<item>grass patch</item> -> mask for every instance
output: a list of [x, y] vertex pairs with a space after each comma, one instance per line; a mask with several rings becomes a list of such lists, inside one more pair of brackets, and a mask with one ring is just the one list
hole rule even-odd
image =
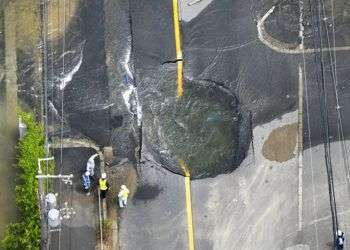
[[[37, 173], [37, 159], [45, 156], [44, 141], [44, 130], [43, 126], [35, 121], [32, 114], [19, 111], [19, 115], [22, 117], [22, 121], [27, 125], [27, 135], [19, 142], [17, 152], [17, 167], [19, 168], [18, 179], [19, 185], [16, 186], [16, 201], [20, 214], [20, 219], [18, 223], [13, 223], [8, 225], [6, 230], [4, 239], [0, 242], [0, 248], [7, 250], [40, 249], [40, 241], [41, 237], [40, 224], [40, 218], [38, 202], [38, 182], [36, 177]], [[53, 165], [49, 168], [53, 169]]]

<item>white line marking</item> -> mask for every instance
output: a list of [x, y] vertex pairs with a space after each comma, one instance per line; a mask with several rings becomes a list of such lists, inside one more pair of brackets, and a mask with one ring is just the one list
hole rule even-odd
[[[302, 54], [319, 52], [321, 50], [319, 49], [301, 49], [300, 46], [294, 44], [286, 43], [280, 41], [274, 38], [267, 33], [264, 26], [264, 23], [268, 17], [272, 14], [275, 8], [275, 5], [257, 22], [258, 37], [263, 44], [275, 51], [286, 54]], [[343, 46], [341, 47], [323, 48], [322, 51], [343, 51], [350, 50], [350, 46]]]
[[303, 218], [303, 74], [302, 69], [300, 63], [299, 66], [299, 94], [298, 115], [298, 168], [299, 172], [298, 185], [298, 230], [300, 231], [302, 230]]
[[[298, 99], [298, 153], [298, 168], [299, 172], [298, 193], [298, 230], [302, 232], [303, 220], [303, 105], [304, 97], [303, 99], [304, 83], [304, 76], [302, 66], [299, 62], [298, 72], [299, 76]], [[301, 42], [299, 46], [300, 50], [304, 51], [304, 37], [303, 14], [303, 2], [299, 1], [299, 37]]]

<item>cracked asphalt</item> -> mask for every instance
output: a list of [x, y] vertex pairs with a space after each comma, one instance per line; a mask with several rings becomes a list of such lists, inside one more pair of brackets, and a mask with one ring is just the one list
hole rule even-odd
[[[304, 108], [302, 112], [304, 127], [303, 137], [304, 149], [302, 156], [302, 173], [299, 166], [296, 147], [293, 157], [283, 162], [267, 160], [262, 153], [263, 146], [270, 133], [283, 126], [295, 124], [299, 121], [297, 109], [298, 67], [302, 61], [301, 55], [290, 55], [275, 51], [261, 43], [258, 37], [256, 20], [262, 17], [277, 1], [256, 1], [254, 11], [250, 10], [251, 5], [243, 1], [236, 1], [234, 13], [229, 13], [239, 25], [232, 27], [230, 33], [235, 33], [233, 49], [238, 62], [244, 62], [239, 72], [238, 81], [245, 82], [259, 81], [268, 89], [273, 89], [271, 82], [290, 85], [283, 96], [270, 95], [271, 102], [253, 106], [254, 94], [243, 101], [252, 110], [258, 106], [255, 118], [252, 142], [246, 158], [234, 172], [191, 182], [194, 231], [196, 249], [216, 249], [220, 250], [233, 249], [331, 249], [332, 233], [328, 191], [321, 141], [322, 131], [320, 127], [314, 71], [316, 67], [312, 55], [306, 56], [306, 71], [303, 96]], [[143, 201], [133, 199], [127, 210], [123, 211], [120, 220], [120, 229], [121, 249], [187, 249], [185, 199], [183, 177], [167, 172], [161, 169], [140, 166], [142, 185], [156, 185], [161, 191], [158, 195]], [[336, 140], [336, 124], [331, 113], [331, 132], [335, 141], [331, 144], [334, 168], [335, 187], [340, 227], [349, 238], [349, 187], [346, 177], [346, 170], [340, 154], [339, 144]], [[183, 22], [196, 21], [210, 14], [206, 9], [213, 5], [216, 1], [204, 1], [197, 5], [189, 6], [187, 1], [182, 1]], [[341, 96], [344, 105], [348, 100], [348, 91], [345, 83], [350, 76], [345, 71], [349, 66], [347, 50], [335, 53], [338, 57], [338, 80], [344, 87]], [[212, 72], [211, 78], [220, 78], [221, 69], [215, 72], [222, 64], [213, 64], [209, 71], [185, 68], [185, 75], [192, 77], [204, 77]], [[286, 11], [295, 10], [295, 4], [289, 8], [285, 0], [268, 21], [268, 30], [279, 28], [277, 19]], [[270, 34], [279, 41], [292, 42], [296, 34], [295, 30], [284, 26], [283, 32], [276, 31]], [[202, 49], [184, 47], [184, 57], [192, 63], [201, 58], [193, 52]], [[289, 106], [290, 111], [277, 115], [270, 110], [278, 109], [278, 104]], [[291, 23], [299, 20], [299, 12], [291, 16]], [[210, 40], [202, 50], [210, 53]], [[350, 122], [345, 118], [343, 124], [346, 128]], [[221, 12], [226, 10], [219, 9], [215, 14], [219, 17]], [[192, 45], [199, 41], [189, 40]], [[332, 100], [329, 107], [335, 107]], [[247, 39], [254, 42], [246, 44]], [[225, 52], [218, 56], [224, 58]], [[215, 38], [220, 38], [220, 31]], [[206, 29], [198, 26], [201, 31]], [[274, 97], [279, 102], [273, 102]], [[185, 32], [191, 30], [186, 27]]]

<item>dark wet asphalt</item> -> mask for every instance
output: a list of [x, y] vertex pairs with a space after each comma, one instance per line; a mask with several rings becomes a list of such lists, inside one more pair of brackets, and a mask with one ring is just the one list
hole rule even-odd
[[[303, 146], [308, 147], [310, 143], [307, 136], [310, 134], [311, 140], [311, 145], [316, 145], [322, 142], [322, 130], [320, 110], [320, 104], [319, 89], [316, 81], [317, 77], [315, 69], [314, 57], [308, 57], [306, 60], [306, 67], [307, 73], [306, 75], [307, 85], [304, 90], [305, 99], [304, 112], [304, 124], [306, 124], [304, 134], [305, 138]], [[342, 117], [341, 116], [345, 138], [349, 138], [350, 134], [350, 117], [347, 115], [350, 110], [350, 88], [348, 84], [349, 74], [348, 70], [350, 63], [350, 51], [342, 51], [336, 53], [337, 69], [337, 81], [338, 83], [337, 92], [339, 100], [339, 104]], [[335, 141], [339, 140], [338, 125], [338, 119], [336, 109], [337, 105], [336, 100], [333, 81], [331, 75], [332, 72], [331, 65], [329, 58], [329, 53], [325, 53], [325, 63], [326, 99], [328, 108], [330, 137], [331, 141]], [[308, 108], [309, 113], [306, 112]]]
[[[70, 208], [73, 208], [76, 214], [70, 218], [62, 221], [62, 228], [61, 235], [57, 232], [52, 233], [51, 245], [50, 249], [54, 250], [59, 249], [82, 249], [91, 250], [95, 249], [96, 243], [96, 227], [98, 219], [98, 205], [97, 198], [92, 194], [91, 196], [87, 196], [82, 192], [81, 177], [86, 168], [86, 161], [95, 151], [91, 149], [83, 148], [68, 148], [63, 150], [63, 155], [62, 174], [73, 174], [74, 176], [72, 186], [62, 183], [60, 195], [58, 198], [58, 206], [63, 207], [64, 202], [68, 202]], [[60, 150], [56, 150], [54, 155], [57, 169], [58, 172], [60, 168]], [[55, 189], [60, 191], [59, 183], [55, 181]], [[96, 171], [99, 167], [96, 165]]]
[[[221, 84], [237, 94], [242, 105], [252, 112], [254, 125], [260, 124], [278, 118], [284, 113], [295, 110], [297, 101], [297, 66], [300, 61], [300, 56], [285, 55], [270, 49], [259, 42], [257, 37], [256, 22], [276, 1], [238, 1], [216, 0], [189, 24], [183, 23], [184, 41], [185, 75], [190, 80], [208, 80]], [[252, 176], [257, 176], [251, 183], [239, 182], [242, 178], [239, 174], [223, 175], [216, 178], [193, 182], [193, 196], [196, 234], [196, 242], [202, 249], [230, 249], [230, 240], [234, 238], [239, 242], [247, 239], [247, 234], [252, 240], [257, 239], [246, 229], [252, 226], [242, 215], [239, 209], [244, 209], [249, 219], [262, 223], [255, 229], [261, 240], [254, 241], [254, 247], [245, 242], [246, 249], [278, 249], [302, 242], [314, 245], [317, 234], [308, 234], [306, 228], [304, 241], [296, 236], [288, 240], [282, 237], [293, 235], [296, 231], [296, 174], [295, 169], [280, 171], [271, 174], [268, 167], [248, 169], [247, 165], [239, 167], [252, 172]], [[145, 167], [140, 172], [141, 178], [139, 186], [148, 188], [140, 190], [121, 214], [120, 228], [121, 249], [187, 249], [186, 218], [184, 199], [183, 178], [160, 169]], [[65, 92], [65, 109], [70, 124], [76, 132], [89, 136], [102, 144], [108, 143], [111, 130], [108, 110], [94, 110], [96, 106], [103, 107], [108, 104], [109, 93], [106, 81], [104, 50], [102, 2], [88, 1], [81, 6], [77, 25], [71, 28], [72, 37], [71, 44], [67, 43], [67, 49], [76, 49], [78, 44], [86, 40], [86, 45], [82, 67]], [[171, 13], [169, 9], [170, 1], [162, 5], [154, 1], [131, 1], [131, 8], [134, 4], [136, 10], [144, 15], [134, 23], [140, 25], [138, 41], [144, 45], [134, 49], [149, 59], [147, 66], [162, 63], [173, 58]], [[77, 219], [64, 227], [65, 249], [89, 249], [93, 244], [92, 220], [87, 226], [83, 220]], [[347, 83], [349, 63], [347, 53], [338, 52], [339, 81], [342, 85], [342, 101], [345, 113], [347, 113], [348, 87]], [[311, 111], [311, 129], [312, 145], [318, 144], [320, 139], [319, 115], [315, 112], [319, 107], [316, 96], [309, 96]], [[67, 167], [79, 172], [83, 167], [88, 156], [86, 152], [82, 155], [77, 152], [71, 154], [67, 153]], [[235, 202], [238, 186], [243, 186], [242, 191], [246, 190], [245, 185], [251, 185], [250, 192], [243, 192], [244, 197], [241, 201], [257, 199], [247, 210], [241, 203], [238, 208]], [[286, 26], [282, 32], [272, 32], [281, 41], [295, 41], [295, 27], [291, 32]], [[328, 212], [326, 190], [324, 186], [319, 197], [321, 210], [318, 220], [324, 218]], [[292, 15], [293, 20], [289, 20], [282, 12], [281, 16], [271, 16], [272, 30], [279, 28], [278, 24], [285, 23], [285, 18], [293, 25], [297, 18]], [[87, 214], [77, 218], [89, 217], [90, 212], [78, 204], [91, 204], [76, 189], [73, 196], [83, 199], [75, 204], [79, 211]], [[329, 236], [329, 219], [320, 221], [320, 237], [327, 241]], [[144, 72], [139, 71], [137, 77], [142, 86], [150, 83], [153, 72], [149, 73], [147, 68]], [[247, 227], [240, 230], [233, 228], [222, 233], [221, 230], [238, 222], [244, 221]], [[278, 180], [264, 190], [265, 180], [260, 179], [259, 171], [264, 171], [264, 177], [268, 176], [269, 180]], [[307, 75], [311, 95], [317, 93], [313, 76]], [[142, 24], [150, 17], [154, 17], [150, 25], [157, 25], [157, 29], [143, 29]], [[306, 67], [310, 72], [314, 70], [313, 59], [308, 54]], [[324, 185], [324, 171], [319, 169], [320, 178], [319, 182]], [[270, 192], [276, 195], [278, 202], [274, 203]], [[139, 66], [143, 63], [141, 56], [135, 64]], [[335, 131], [337, 123], [331, 123], [331, 130]], [[267, 239], [269, 239], [268, 245], [258, 245]], [[330, 96], [330, 108], [334, 106], [334, 101]], [[294, 6], [280, 11], [296, 10]], [[310, 205], [305, 204], [305, 211], [310, 211]], [[269, 219], [263, 221], [262, 216], [267, 214]], [[278, 245], [273, 244], [273, 240], [280, 240]], [[344, 125], [350, 125], [345, 116]], [[311, 173], [306, 171], [306, 181]], [[283, 174], [281, 180], [275, 177]], [[271, 218], [277, 223], [272, 225]], [[58, 109], [60, 101], [58, 97], [57, 103]], [[311, 132], [305, 131], [305, 137]], [[331, 118], [335, 121], [333, 111]], [[253, 192], [260, 188], [258, 194]], [[118, 137], [113, 141], [118, 143]], [[216, 232], [213, 228], [221, 229]], [[144, 10], [148, 5], [152, 7]], [[268, 212], [263, 214], [265, 208]], [[341, 193], [346, 193], [345, 188]]]
[[[325, 178], [325, 170], [322, 164], [322, 154], [316, 153], [322, 149], [317, 149], [313, 152], [315, 159], [312, 164], [304, 160], [305, 171], [302, 177], [304, 194], [302, 208], [304, 212], [302, 230], [298, 232], [298, 168], [296, 160], [281, 165], [269, 162], [259, 156], [259, 152], [252, 156], [256, 160], [242, 165], [231, 175], [220, 175], [214, 178], [192, 181], [195, 240], [198, 249], [282, 249], [298, 246], [313, 249], [328, 249], [331, 239], [331, 226], [327, 185]], [[213, 3], [191, 22], [183, 24], [185, 68], [185, 76], [191, 79], [208, 79], [222, 84], [238, 94], [241, 103], [253, 113], [254, 126], [276, 119], [277, 124], [282, 114], [296, 110], [298, 98], [298, 67], [302, 60], [301, 55], [287, 55], [266, 47], [258, 40], [256, 25], [257, 18], [262, 16], [274, 5], [276, 1], [236, 1], [231, 5], [226, 1], [213, 1]], [[310, 132], [305, 124], [304, 139], [305, 147], [309, 146], [307, 139], [310, 133], [312, 146], [320, 144], [322, 133], [320, 122], [318, 93], [313, 72], [320, 65], [314, 63], [313, 55], [307, 54], [306, 59], [306, 84], [309, 89], [308, 96], [304, 98], [304, 125], [308, 116], [311, 121]], [[143, 216], [146, 205], [134, 203], [122, 215], [120, 231], [122, 241], [126, 240], [127, 244], [122, 244], [122, 249], [131, 249], [131, 233], [137, 234], [137, 242], [148, 241], [144, 249], [152, 249], [162, 243], [158, 234], [151, 238], [147, 235], [139, 236], [139, 232], [148, 231], [149, 219], [146, 227], [141, 229], [128, 225], [123, 221], [129, 221], [129, 209], [135, 222]], [[349, 58], [348, 52], [338, 52], [338, 80], [341, 87], [340, 95], [343, 109], [346, 115], [348, 96], [347, 86]], [[349, 221], [346, 209], [347, 199], [343, 196], [348, 193], [339, 167], [335, 178], [341, 211], [341, 224], [346, 230]], [[284, 26], [287, 30], [273, 32], [277, 39], [293, 43], [295, 34], [295, 21], [299, 18], [299, 13], [292, 13], [290, 22], [293, 27]], [[332, 84], [328, 76], [326, 82], [328, 93], [327, 99], [329, 104], [331, 133], [335, 139], [337, 125], [334, 109], [334, 97], [331, 90]], [[281, 28], [278, 23], [285, 23], [283, 11], [296, 10], [295, 2], [290, 6], [284, 2], [285, 8], [277, 9], [277, 14], [268, 20], [271, 30]], [[257, 132], [254, 137], [255, 150], [259, 150], [259, 144], [268, 134]], [[153, 206], [152, 214], [147, 214], [151, 221], [165, 209], [170, 208]], [[151, 170], [145, 181], [154, 184], [149, 179], [158, 179], [159, 173]], [[150, 204], [163, 203], [162, 196], [158, 195]], [[317, 200], [318, 204], [316, 215], [311, 215], [314, 208], [312, 200]], [[181, 210], [180, 203], [171, 203], [172, 209]], [[350, 122], [344, 118], [344, 126], [349, 128]], [[177, 181], [176, 188], [181, 189], [183, 185]], [[325, 62], [326, 68], [330, 66], [329, 57]], [[306, 115], [306, 103], [309, 107], [310, 114]], [[336, 155], [335, 165], [341, 164]], [[315, 233], [313, 228], [316, 223], [318, 228]], [[169, 235], [167, 231], [159, 236]], [[298, 122], [296, 117], [290, 122]], [[152, 227], [151, 232], [159, 232]], [[157, 220], [151, 224], [159, 225]], [[269, 129], [268, 123], [264, 128]], [[312, 193], [314, 186], [316, 191]]]
[[187, 223], [185, 205], [184, 177], [171, 173], [166, 170], [154, 167], [144, 167], [139, 168], [139, 178], [138, 189], [134, 196], [129, 200], [128, 207], [120, 212], [119, 231], [119, 239], [121, 249], [129, 250], [140, 249], [146, 250], [181, 249], [187, 249]]

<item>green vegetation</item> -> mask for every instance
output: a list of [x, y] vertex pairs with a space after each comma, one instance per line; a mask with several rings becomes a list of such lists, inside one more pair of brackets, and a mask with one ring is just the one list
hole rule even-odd
[[38, 194], [37, 192], [38, 182], [36, 178], [37, 170], [37, 159], [43, 157], [45, 153], [44, 148], [44, 133], [43, 126], [35, 122], [32, 114], [23, 112], [19, 112], [23, 122], [27, 125], [27, 135], [19, 142], [17, 154], [17, 166], [19, 169], [18, 179], [19, 185], [16, 186], [16, 201], [20, 214], [20, 221], [17, 223], [9, 224], [7, 227], [4, 239], [1, 241], [0, 248], [8, 250], [21, 250], [26, 249], [31, 250], [40, 248], [40, 217], [38, 203]]
[[[111, 241], [112, 231], [112, 221], [108, 219], [106, 219], [102, 221], [103, 242], [109, 242]], [[96, 236], [97, 236], [97, 240], [100, 240], [100, 228], [98, 228]]]

